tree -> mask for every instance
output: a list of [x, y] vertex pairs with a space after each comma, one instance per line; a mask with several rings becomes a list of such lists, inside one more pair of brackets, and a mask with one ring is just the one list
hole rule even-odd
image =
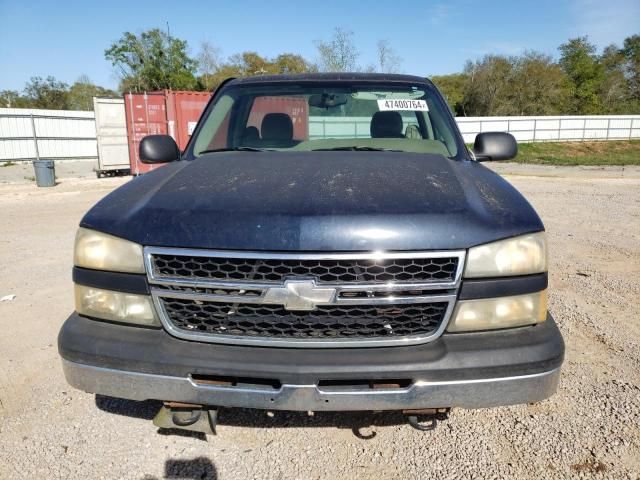
[[616, 114], [617, 113], [624, 113], [628, 110], [631, 99], [629, 83], [625, 75], [625, 58], [623, 52], [614, 44], [605, 47], [599, 60], [604, 70], [604, 77], [598, 92], [602, 106], [602, 113]]
[[257, 52], [251, 51], [246, 51], [246, 52], [234, 54], [229, 59], [229, 64], [235, 68], [239, 76], [248, 76], [269, 74], [272, 66], [270, 64], [269, 60], [260, 56]]
[[72, 110], [84, 110], [89, 111], [93, 110], [93, 97], [119, 97], [118, 93], [114, 91], [93, 84], [87, 75], [81, 75], [70, 88], [68, 94], [68, 108]]
[[569, 103], [567, 113], [580, 114], [593, 114], [600, 113], [603, 109], [599, 94], [605, 78], [604, 69], [596, 54], [596, 47], [588, 41], [588, 37], [581, 37], [570, 40], [559, 47], [561, 54], [559, 63], [571, 82], [572, 90], [572, 97]]
[[202, 76], [199, 79], [200, 84], [205, 88], [209, 90], [215, 88], [226, 79], [232, 77], [243, 77], [256, 75], [301, 73], [312, 71], [315, 67], [307, 62], [302, 56], [291, 53], [283, 53], [272, 59], [263, 57], [256, 52], [250, 51], [235, 54], [229, 57], [227, 61], [219, 63], [215, 69], [208, 73], [206, 77]]
[[452, 111], [459, 116], [467, 116], [464, 106], [465, 85], [467, 81], [467, 76], [463, 73], [459, 73], [455, 74], [435, 76], [430, 78], [444, 96]]
[[509, 57], [492, 55], [487, 55], [483, 59], [473, 62], [468, 62], [465, 68], [465, 78], [462, 90], [462, 98], [456, 106], [458, 112], [462, 111], [464, 115], [484, 116], [499, 115], [546, 115], [564, 113], [570, 94], [568, 79], [559, 66], [547, 55], [529, 50], [522, 55]]
[[467, 61], [464, 71], [466, 76], [465, 93], [463, 100], [464, 108], [469, 115], [482, 116], [496, 115], [500, 110], [500, 104], [508, 88], [509, 78], [512, 74], [512, 66], [508, 57], [496, 55], [486, 55], [481, 60]]
[[137, 36], [129, 32], [125, 32], [121, 38], [105, 51], [105, 58], [111, 62], [121, 79], [121, 91], [129, 90], [137, 92], [164, 89], [190, 90], [198, 87], [195, 75], [198, 63], [187, 54], [187, 42], [170, 36], [166, 33], [158, 29], [152, 29]]
[[284, 74], [307, 73], [305, 72], [315, 71], [317, 67], [308, 63], [301, 55], [290, 53], [284, 53], [277, 56], [272, 62], [275, 68], [275, 73]]
[[200, 47], [200, 51], [197, 58], [198, 60], [198, 72], [200, 75], [199, 80], [205, 90], [210, 91], [216, 86], [214, 80], [216, 72], [220, 69], [222, 61], [221, 60], [221, 50], [208, 41], [202, 41]]
[[327, 72], [342, 72], [355, 71], [358, 69], [357, 64], [359, 53], [353, 41], [353, 32], [336, 26], [332, 37], [328, 42], [318, 41], [316, 45], [319, 57], [319, 70]]
[[505, 93], [505, 97], [500, 102], [498, 113], [502, 115], [547, 115], [560, 114], [565, 110], [570, 94], [570, 88], [568, 80], [558, 64], [554, 63], [550, 56], [534, 51], [529, 51], [520, 56], [511, 58], [513, 68], [509, 87]]
[[13, 108], [29, 108], [29, 100], [22, 96], [21, 96], [19, 92], [14, 90], [4, 90], [0, 92], [0, 107]]
[[38, 77], [32, 77], [29, 82], [25, 85], [24, 92], [24, 96], [31, 108], [54, 109], [68, 109], [68, 85], [55, 79], [54, 77], [49, 76], [45, 79]]
[[377, 61], [378, 63], [377, 68], [380, 73], [396, 73], [399, 71], [402, 60], [401, 58], [390, 45], [387, 40], [379, 40], [377, 43]]
[[625, 60], [624, 71], [629, 84], [630, 97], [637, 102], [640, 102], [640, 35], [637, 34], [625, 39], [621, 52]]

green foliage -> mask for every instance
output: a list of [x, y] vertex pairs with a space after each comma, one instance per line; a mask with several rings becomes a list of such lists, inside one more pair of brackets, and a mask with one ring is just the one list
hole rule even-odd
[[82, 75], [70, 88], [66, 83], [61, 82], [50, 76], [45, 79], [34, 77], [26, 84], [22, 95], [18, 91], [7, 90], [0, 92], [0, 107], [56, 109], [63, 110], [93, 110], [93, 96], [119, 97], [117, 92], [94, 85], [86, 75]]
[[29, 82], [25, 85], [24, 92], [24, 96], [28, 102], [30, 108], [52, 109], [68, 109], [68, 85], [55, 79], [54, 77], [49, 76], [45, 79], [38, 77], [32, 77]]
[[467, 79], [467, 75], [463, 73], [457, 73], [448, 75], [432, 76], [431, 79], [446, 99], [451, 110], [457, 115], [464, 116], [466, 113], [464, 107], [465, 86]]
[[[622, 48], [612, 44], [599, 53], [586, 37], [571, 39], [559, 47], [560, 57], [557, 62], [545, 54], [530, 51], [518, 56], [487, 55], [480, 59], [467, 61], [462, 73], [434, 76], [433, 80], [445, 96], [451, 109], [459, 116], [508, 115], [598, 114], [640, 114], [640, 34], [625, 38]], [[111, 62], [120, 78], [120, 91], [150, 91], [164, 89], [213, 91], [227, 78], [256, 75], [298, 73], [321, 71], [366, 71], [397, 72], [402, 60], [385, 40], [377, 42], [377, 64], [363, 68], [358, 65], [359, 53], [350, 30], [336, 27], [329, 40], [316, 42], [319, 57], [317, 66], [296, 53], [283, 53], [273, 58], [264, 57], [254, 51], [237, 53], [223, 60], [220, 50], [209, 42], [202, 42], [196, 59], [189, 56], [187, 42], [169, 35], [159, 29], [152, 29], [137, 35], [127, 32], [105, 51], [105, 58]], [[93, 84], [85, 75], [70, 86], [51, 77], [34, 77], [26, 85], [22, 93], [12, 90], [0, 91], [0, 107], [68, 109], [91, 110], [93, 96], [114, 96], [118, 93]]]
[[602, 102], [598, 93], [605, 78], [605, 70], [596, 53], [596, 47], [588, 41], [588, 37], [581, 37], [570, 40], [559, 47], [561, 54], [559, 63], [571, 83], [571, 95], [566, 113], [579, 114], [595, 114], [604, 111]]
[[621, 53], [624, 58], [624, 70], [625, 76], [628, 80], [629, 84], [629, 92], [631, 97], [636, 103], [640, 103], [640, 35], [637, 34], [625, 39]]
[[572, 142], [551, 142], [525, 143], [519, 144], [518, 155], [513, 161], [520, 163], [556, 165], [640, 165], [640, 141], [633, 140], [631, 141]]
[[216, 68], [209, 72], [204, 72], [198, 80], [203, 89], [210, 90], [215, 88], [227, 78], [236, 77], [243, 77], [256, 75], [304, 73], [314, 70], [314, 66], [309, 64], [302, 56], [291, 53], [283, 53], [272, 59], [264, 58], [255, 52], [251, 51], [236, 54], [231, 56], [227, 61], [217, 64]]
[[464, 71], [467, 77], [463, 104], [468, 113], [476, 116], [499, 115], [508, 94], [512, 65], [507, 57], [496, 55], [487, 55], [480, 60], [474, 62], [467, 61]]
[[614, 114], [625, 113], [629, 108], [630, 103], [632, 100], [630, 93], [629, 85], [625, 76], [625, 58], [621, 50], [618, 49], [616, 45], [610, 45], [604, 49], [599, 60], [604, 70], [604, 78], [600, 84], [598, 90], [598, 94], [602, 107], [602, 113]]
[[125, 91], [132, 91], [139, 92], [165, 89], [186, 90], [194, 90], [197, 86], [197, 81], [195, 75], [198, 63], [187, 54], [187, 42], [170, 36], [157, 28], [142, 33], [138, 36], [126, 31], [121, 38], [105, 51], [105, 58], [113, 64], [121, 79], [120, 90]]
[[94, 85], [86, 75], [82, 75], [70, 88], [68, 94], [68, 103], [67, 108], [74, 110], [84, 110], [89, 111], [93, 110], [93, 97], [109, 97], [116, 98], [120, 96], [117, 92], [95, 85]]
[[4, 90], [0, 92], [0, 107], [13, 108], [28, 108], [29, 104], [29, 100], [23, 97], [18, 91], [12, 90]]
[[466, 62], [464, 73], [432, 77], [434, 82], [444, 94], [451, 108], [459, 116], [480, 116], [503, 115], [629, 114], [640, 113], [640, 34], [626, 38], [622, 49], [613, 44], [605, 48], [600, 55], [586, 37], [572, 39], [559, 47], [561, 55], [557, 62], [547, 55], [532, 51], [516, 56], [487, 55], [479, 60]]
[[560, 68], [549, 56], [531, 51], [519, 56], [507, 57], [503, 56], [489, 55], [475, 62], [468, 62], [465, 68], [466, 81], [464, 85], [462, 99], [458, 107], [465, 115], [480, 116], [503, 115], [546, 115], [562, 113], [568, 94], [568, 84]]

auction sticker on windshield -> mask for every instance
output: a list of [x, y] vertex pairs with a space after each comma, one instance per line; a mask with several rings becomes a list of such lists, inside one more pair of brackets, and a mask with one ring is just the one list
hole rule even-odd
[[401, 111], [405, 110], [412, 111], [428, 111], [427, 103], [425, 100], [403, 99], [386, 99], [384, 100], [378, 100], [378, 106], [380, 111]]

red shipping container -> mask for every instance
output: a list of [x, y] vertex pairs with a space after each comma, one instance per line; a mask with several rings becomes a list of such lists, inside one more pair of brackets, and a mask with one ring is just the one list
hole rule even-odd
[[159, 134], [168, 134], [172, 136], [182, 151], [184, 149], [212, 93], [206, 92], [172, 91], [166, 90], [164, 91], [137, 94], [130, 93], [124, 95], [131, 174], [138, 175], [150, 171], [163, 165], [144, 164], [139, 161], [139, 144], [142, 138], [148, 135]]

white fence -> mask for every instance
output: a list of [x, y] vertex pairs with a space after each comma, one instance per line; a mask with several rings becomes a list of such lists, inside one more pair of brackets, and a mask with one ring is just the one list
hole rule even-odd
[[[62, 160], [73, 159], [98, 159], [94, 112], [0, 108], [0, 162], [41, 158]], [[464, 117], [459, 116], [456, 120], [466, 142], [471, 144], [478, 133], [489, 131], [506, 131], [511, 133], [521, 142], [605, 140], [640, 139], [640, 115], [622, 115], [614, 116]], [[309, 117], [309, 138], [365, 138], [369, 136], [370, 117]], [[122, 165], [128, 163], [128, 154], [123, 151]]]
[[97, 145], [94, 112], [29, 109], [0, 108], [0, 162], [16, 160], [28, 160], [37, 158], [50, 159], [97, 159]]
[[[500, 131], [512, 133], [519, 142], [568, 141], [640, 139], [640, 115], [622, 115], [618, 116], [560, 116], [518, 117], [459, 117], [455, 118], [466, 143], [472, 143], [479, 132]], [[309, 138], [362, 138], [369, 137], [370, 117], [309, 117]], [[408, 126], [404, 117], [405, 122], [404, 129]]]
[[496, 131], [505, 131], [513, 134], [519, 142], [535, 142], [554, 141], [615, 140], [636, 139], [640, 138], [640, 115], [613, 115], [611, 116], [574, 116], [500, 117], [457, 117], [456, 120], [466, 143], [473, 143], [475, 137], [479, 132]]

